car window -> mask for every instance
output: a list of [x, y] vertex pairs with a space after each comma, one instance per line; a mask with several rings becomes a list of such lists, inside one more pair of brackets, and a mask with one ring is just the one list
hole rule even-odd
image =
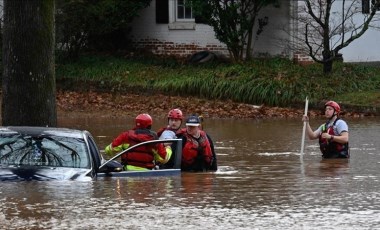
[[0, 136], [0, 163], [3, 165], [42, 165], [58, 167], [65, 167], [86, 168], [90, 167], [87, 147], [85, 141], [81, 138], [57, 136], [36, 136], [38, 137], [16, 134], [11, 135], [4, 135]]

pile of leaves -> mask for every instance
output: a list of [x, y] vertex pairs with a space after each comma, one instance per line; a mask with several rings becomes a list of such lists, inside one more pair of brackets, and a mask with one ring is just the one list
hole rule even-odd
[[[94, 113], [98, 112], [104, 116], [111, 116], [130, 115], [134, 116], [140, 113], [148, 113], [155, 116], [166, 116], [168, 111], [173, 108], [180, 108], [186, 115], [194, 114], [201, 115], [205, 117], [220, 118], [232, 118], [236, 119], [249, 118], [261, 119], [266, 118], [301, 118], [304, 111], [299, 109], [273, 107], [269, 107], [262, 105], [257, 105], [238, 103], [230, 101], [211, 100], [201, 99], [194, 97], [188, 97], [170, 96], [159, 94], [151, 95], [147, 95], [111, 93], [103, 93], [91, 91], [86, 92], [70, 91], [58, 91], [57, 96], [57, 106], [59, 112], [89, 112]], [[321, 111], [309, 111], [309, 116], [317, 116], [321, 115]]]

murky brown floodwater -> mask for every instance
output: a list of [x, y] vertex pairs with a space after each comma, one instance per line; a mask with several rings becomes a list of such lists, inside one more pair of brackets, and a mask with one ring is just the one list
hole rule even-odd
[[[351, 155], [351, 160], [326, 160], [322, 161], [316, 141], [305, 141], [305, 155], [300, 159], [302, 123], [300, 119], [294, 120], [239, 121], [233, 120], [206, 120], [205, 128], [213, 138], [218, 156], [219, 170], [215, 173], [203, 173], [197, 174], [183, 173], [181, 177], [129, 178], [109, 179], [86, 182], [65, 181], [61, 182], [44, 182], [0, 183], [0, 229], [156, 229], [359, 229], [375, 229], [380, 227], [380, 143], [379, 139], [380, 127], [380, 118], [366, 118], [362, 119], [349, 119]], [[60, 126], [87, 129], [94, 135], [102, 149], [120, 132], [131, 125], [132, 120], [122, 119], [106, 119], [99, 116], [60, 116]], [[320, 120], [310, 122], [314, 128], [324, 121]], [[155, 123], [155, 129], [164, 124], [163, 120]]]

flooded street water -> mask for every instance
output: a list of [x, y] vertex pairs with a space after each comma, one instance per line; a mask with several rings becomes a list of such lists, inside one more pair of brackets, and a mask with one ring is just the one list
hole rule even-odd
[[[213, 137], [218, 157], [219, 170], [214, 173], [184, 173], [180, 176], [147, 178], [110, 178], [84, 182], [78, 181], [0, 183], [0, 229], [235, 229], [380, 229], [380, 144], [379, 140], [380, 126], [380, 118], [345, 119], [349, 125], [351, 156], [350, 160], [322, 160], [317, 141], [305, 141], [304, 157], [300, 157], [302, 130], [301, 118], [294, 120], [231, 120], [211, 119], [205, 121], [205, 130]], [[90, 130], [102, 150], [119, 133], [133, 124], [131, 118], [105, 118], [101, 116], [66, 115], [59, 118], [59, 126]], [[311, 120], [311, 127], [316, 128], [325, 120]], [[153, 123], [156, 130], [165, 124], [165, 119]]]

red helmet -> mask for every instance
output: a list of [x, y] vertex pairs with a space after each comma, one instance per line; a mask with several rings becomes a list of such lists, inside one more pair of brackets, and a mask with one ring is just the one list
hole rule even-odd
[[329, 106], [333, 107], [336, 113], [339, 114], [340, 110], [340, 108], [339, 104], [334, 101], [329, 101], [325, 103], [325, 107], [328, 106]]
[[181, 110], [179, 109], [173, 109], [169, 111], [167, 118], [170, 119], [170, 118], [175, 119], [181, 119], [182, 121], [183, 117], [183, 114]]
[[151, 116], [148, 114], [139, 114], [135, 119], [137, 129], [138, 128], [150, 128], [153, 122]]

